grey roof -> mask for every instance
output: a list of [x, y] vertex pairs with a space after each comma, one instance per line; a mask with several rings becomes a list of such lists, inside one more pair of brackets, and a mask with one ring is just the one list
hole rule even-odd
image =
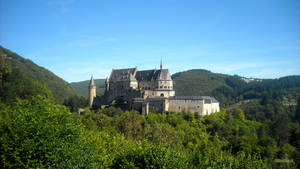
[[218, 103], [218, 102], [214, 97], [208, 96], [173, 96], [168, 98], [171, 100], [212, 100], [210, 101], [214, 103]]
[[91, 78], [89, 86], [95, 86], [94, 80], [92, 75]]
[[168, 69], [160, 69], [159, 71], [159, 75], [158, 80], [172, 80]]
[[150, 70], [138, 71], [136, 74], [136, 79], [139, 81], [143, 81], [160, 80], [172, 80], [169, 72], [168, 69], [158, 69], [160, 70], [152, 69], [154, 70]]
[[138, 81], [150, 81], [152, 80], [157, 76], [158, 72], [158, 71], [154, 69], [152, 70], [147, 70], [139, 71], [135, 74], [137, 75], [135, 76]]
[[155, 69], [149, 70], [137, 71], [137, 68], [129, 68], [127, 69], [113, 69], [110, 75], [109, 80], [110, 81], [136, 81], [134, 80], [143, 81], [162, 80], [172, 80], [168, 69], [161, 69], [157, 70]]
[[113, 69], [109, 79], [111, 81], [124, 81], [135, 80], [134, 75], [134, 74], [137, 69], [138, 68], [131, 68], [127, 69], [117, 69], [115, 70]]

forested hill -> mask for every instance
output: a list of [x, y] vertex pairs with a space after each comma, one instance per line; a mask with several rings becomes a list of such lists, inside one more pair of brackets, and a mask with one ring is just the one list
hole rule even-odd
[[29, 59], [25, 59], [17, 54], [11, 51], [0, 46], [0, 55], [4, 57], [5, 61], [7, 62], [10, 67], [19, 69], [22, 74], [27, 78], [33, 79], [36, 80], [41, 83], [45, 84], [47, 89], [49, 89], [57, 101], [61, 103], [67, 98], [71, 96], [76, 95], [76, 91], [71, 87], [71, 85], [53, 73], [46, 69], [37, 65], [30, 60]]
[[[71, 85], [77, 92], [78, 93], [83, 96], [88, 97], [88, 88], [90, 80], [84, 80], [86, 81], [74, 82], [70, 83]], [[94, 79], [94, 81], [96, 85], [97, 88], [96, 89], [97, 95], [103, 95], [105, 88], [105, 79]]]
[[[233, 92], [228, 84], [226, 84], [226, 79], [229, 79], [233, 77], [229, 75], [213, 73], [207, 70], [199, 69], [193, 69], [195, 70], [190, 70], [173, 74], [172, 78], [174, 81], [174, 88], [176, 92], [176, 95], [180, 96], [189, 95], [193, 96], [202, 95], [214, 96], [215, 97], [219, 100], [223, 102], [227, 100], [223, 96], [223, 90], [219, 90], [224, 88], [230, 90]], [[240, 83], [245, 83], [241, 80], [239, 80]]]
[[[282, 98], [295, 99], [300, 96], [300, 76], [290, 76], [284, 77], [277, 79], [253, 79], [251, 80], [235, 75], [236, 76], [227, 75], [223, 74], [213, 73], [209, 71], [200, 69], [191, 70], [174, 74], [172, 78], [174, 81], [174, 87], [177, 95], [208, 95], [216, 97], [225, 107], [243, 100], [254, 99], [260, 99], [264, 97], [269, 98]], [[245, 81], [249, 80], [248, 82]]]

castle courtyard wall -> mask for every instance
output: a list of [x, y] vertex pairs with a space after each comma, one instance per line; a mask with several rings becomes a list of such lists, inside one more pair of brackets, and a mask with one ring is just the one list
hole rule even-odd
[[187, 100], [189, 99], [179, 100], [171, 99], [169, 100], [168, 101], [168, 111], [182, 112], [183, 111], [194, 113], [196, 113], [200, 115], [204, 115], [202, 114], [204, 111], [204, 100]]

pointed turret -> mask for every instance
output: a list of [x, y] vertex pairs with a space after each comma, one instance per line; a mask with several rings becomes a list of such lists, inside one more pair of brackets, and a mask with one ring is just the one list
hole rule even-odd
[[95, 85], [94, 80], [92, 75], [91, 78], [89, 86], [94, 86]]
[[160, 69], [162, 69], [162, 60], [161, 58], [160, 65]]
[[91, 76], [91, 79], [89, 85], [89, 106], [92, 107], [94, 100], [94, 99], [96, 96], [96, 85], [94, 81], [93, 76]]

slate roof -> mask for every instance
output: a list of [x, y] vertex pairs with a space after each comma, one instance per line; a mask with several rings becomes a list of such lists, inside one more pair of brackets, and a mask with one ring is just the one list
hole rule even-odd
[[135, 74], [137, 75], [135, 76], [138, 81], [150, 81], [154, 79], [156, 78], [154, 77], [156, 77], [158, 73], [157, 70], [153, 69], [154, 70], [149, 70], [139, 71]]
[[133, 75], [137, 68], [130, 68], [128, 69], [113, 69], [111, 74], [110, 75], [109, 81], [123, 81], [136, 80]]
[[159, 72], [158, 80], [172, 80], [168, 69], [160, 69]]
[[127, 69], [113, 69], [110, 75], [109, 80], [110, 81], [136, 81], [134, 80], [143, 81], [162, 80], [172, 80], [168, 69], [155, 69], [149, 70], [137, 71], [137, 68], [129, 68]]
[[168, 69], [157, 69], [159, 70], [154, 69], [153, 70], [149, 70], [139, 71], [136, 73], [136, 79], [139, 81], [143, 81], [160, 80], [172, 80], [169, 72]]

